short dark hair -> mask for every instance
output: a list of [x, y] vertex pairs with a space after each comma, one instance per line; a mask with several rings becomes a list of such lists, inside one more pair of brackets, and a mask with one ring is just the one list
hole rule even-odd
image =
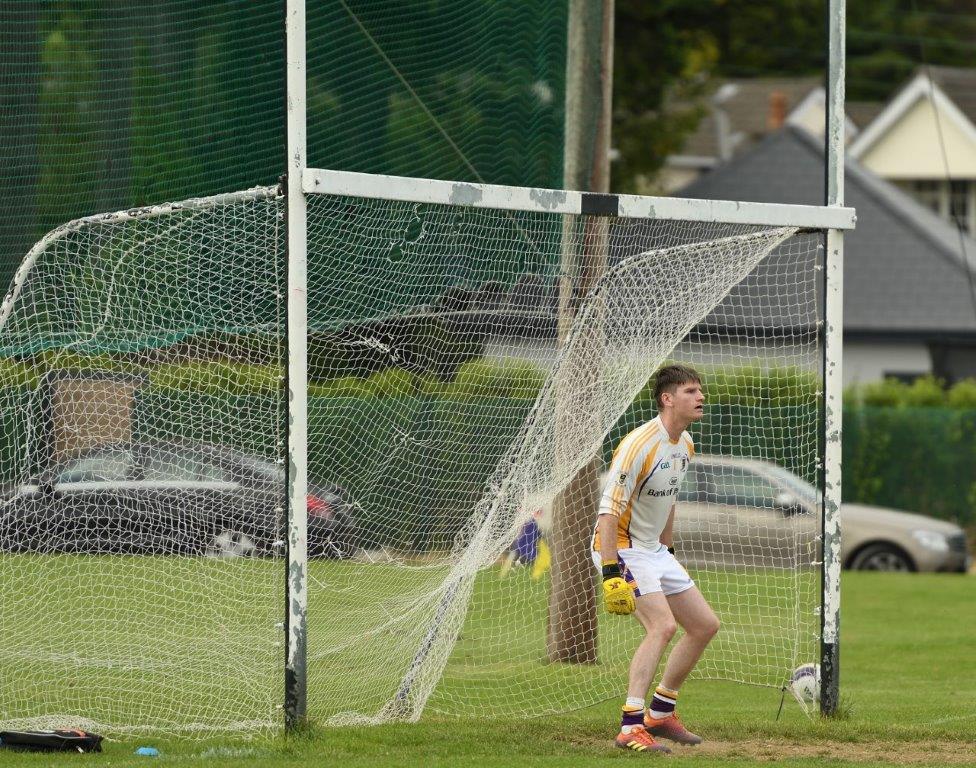
[[658, 370], [655, 377], [654, 397], [659, 409], [661, 405], [661, 396], [665, 393], [674, 393], [679, 386], [688, 383], [696, 383], [701, 384], [701, 377], [695, 369], [686, 365], [673, 364], [664, 366]]

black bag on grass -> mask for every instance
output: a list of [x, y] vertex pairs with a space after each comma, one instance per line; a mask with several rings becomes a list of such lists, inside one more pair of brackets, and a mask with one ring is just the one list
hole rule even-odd
[[26, 751], [58, 751], [101, 752], [101, 746], [102, 736], [88, 733], [82, 730], [47, 730], [43, 731], [0, 731], [0, 747]]

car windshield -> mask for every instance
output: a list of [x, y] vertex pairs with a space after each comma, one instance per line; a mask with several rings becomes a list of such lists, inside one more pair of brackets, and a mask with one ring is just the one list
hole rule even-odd
[[61, 483], [119, 482], [130, 478], [133, 468], [133, 457], [131, 452], [128, 448], [116, 447], [111, 447], [97, 450], [71, 461], [55, 472], [54, 483]]
[[784, 487], [797, 497], [797, 500], [815, 506], [818, 498], [818, 493], [814, 486], [807, 482], [790, 471], [776, 464], [769, 464], [767, 468], [770, 475], [777, 483]]
[[213, 461], [186, 448], [172, 448], [164, 446], [153, 446], [146, 449], [143, 459], [143, 479], [150, 482], [180, 481], [185, 482], [216, 481], [226, 480], [222, 471]]

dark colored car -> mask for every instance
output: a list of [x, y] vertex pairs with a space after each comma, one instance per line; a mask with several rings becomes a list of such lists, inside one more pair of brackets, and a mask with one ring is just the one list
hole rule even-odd
[[[100, 446], [56, 466], [26, 484], [6, 488], [0, 508], [0, 546], [4, 551], [85, 553], [178, 554], [221, 556], [283, 556], [285, 552], [285, 491], [283, 467], [264, 459], [225, 447], [199, 443], [158, 443]], [[350, 557], [358, 549], [354, 506], [340, 488], [309, 483], [307, 496], [309, 557]]]

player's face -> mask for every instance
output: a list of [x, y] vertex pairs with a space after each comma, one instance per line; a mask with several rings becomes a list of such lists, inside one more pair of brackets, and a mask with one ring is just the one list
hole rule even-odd
[[700, 420], [703, 416], [704, 395], [700, 382], [689, 382], [678, 386], [671, 398], [671, 406], [675, 417], [680, 421], [688, 424]]

